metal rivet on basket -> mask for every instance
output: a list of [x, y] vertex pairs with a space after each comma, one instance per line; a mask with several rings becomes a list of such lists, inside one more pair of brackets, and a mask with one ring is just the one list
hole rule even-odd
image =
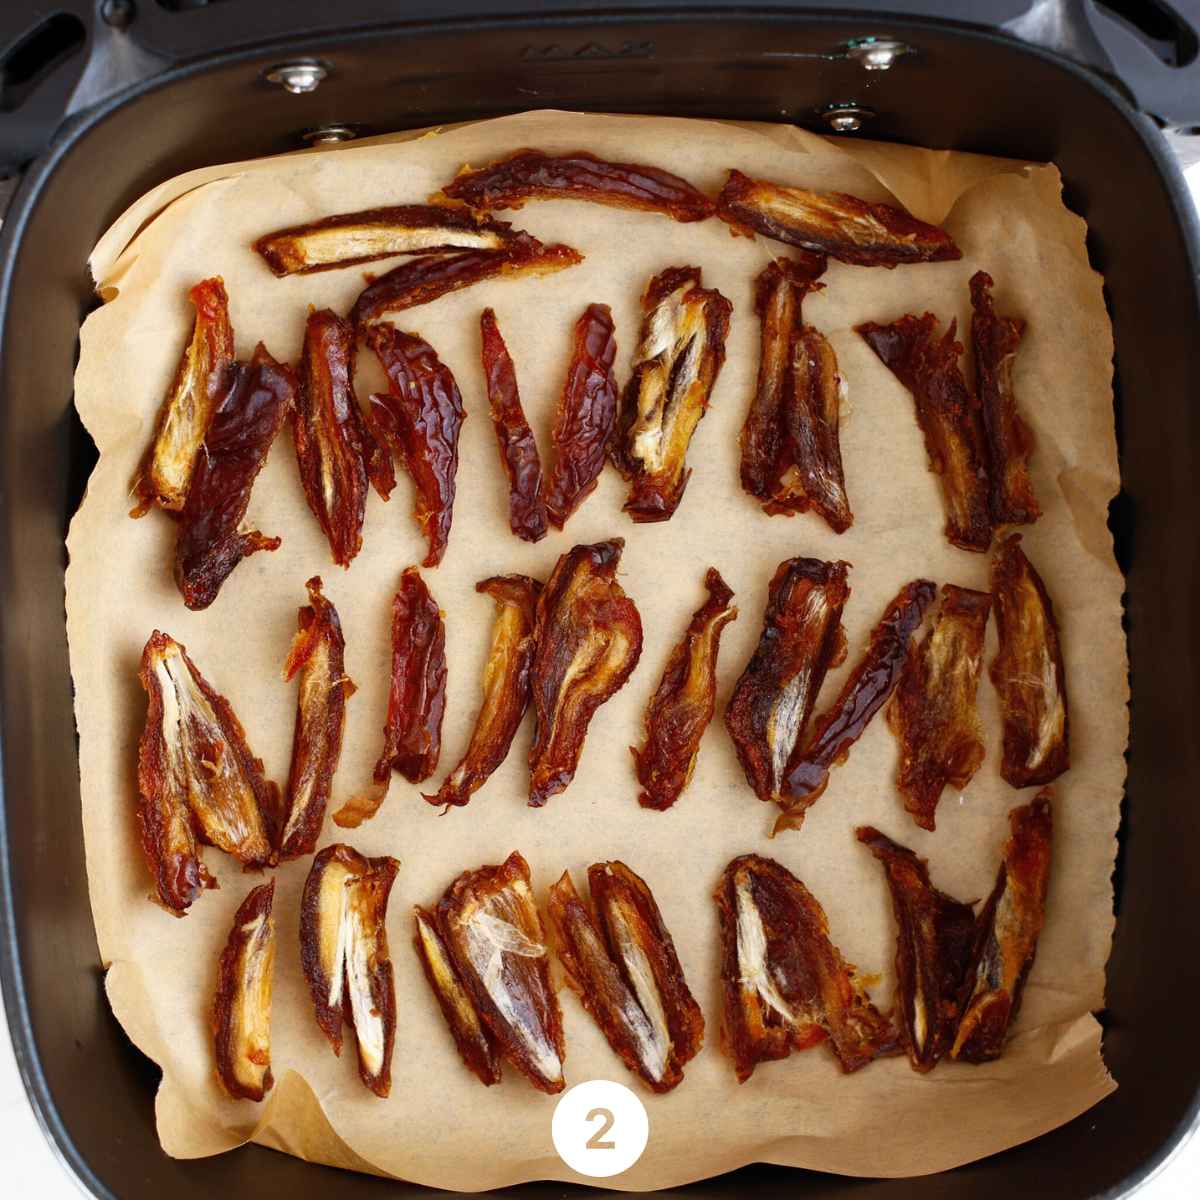
[[268, 82], [279, 85], [292, 94], [303, 94], [313, 92], [328, 75], [328, 69], [320, 63], [313, 60], [306, 60], [281, 64], [266, 72], [264, 77]]
[[359, 133], [353, 128], [344, 124], [332, 123], [304, 131], [301, 135], [302, 139], [312, 145], [334, 144], [356, 139]]
[[876, 114], [872, 109], [853, 103], [828, 104], [821, 112], [821, 116], [835, 132], [858, 132], [865, 122], [874, 118]]
[[867, 37], [853, 40], [846, 45], [845, 50], [846, 56], [857, 61], [864, 69], [873, 71], [890, 69], [898, 59], [913, 52], [912, 48], [904, 43], [893, 39]]

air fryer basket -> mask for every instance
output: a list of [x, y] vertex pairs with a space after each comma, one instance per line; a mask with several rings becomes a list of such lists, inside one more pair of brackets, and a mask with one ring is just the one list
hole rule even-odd
[[[756, 1166], [687, 1189], [692, 1195], [855, 1195], [861, 1199], [1119, 1195], [1146, 1177], [1195, 1122], [1200, 1101], [1200, 1049], [1186, 1008], [1200, 992], [1200, 804], [1200, 671], [1195, 613], [1200, 475], [1197, 399], [1200, 395], [1200, 240], [1185, 191], [1150, 116], [1185, 127], [1200, 111], [1196, 64], [1172, 74], [1135, 55], [1121, 90], [1063, 55], [1103, 62], [1091, 5], [1034, 5], [1087, 13], [1056, 55], [979, 27], [911, 17], [830, 14], [792, 5], [613, 5], [600, 17], [566, 1], [535, 16], [504, 16], [505, 4], [294, 3], [289, 5], [142, 0], [140, 12], [118, 4], [113, 25], [94, 20], [101, 3], [64, 2], [108, 55], [76, 70], [75, 113], [25, 174], [4, 225], [0, 255], [0, 659], [3, 791], [0, 813], [0, 976], [18, 1059], [40, 1120], [70, 1167], [97, 1196], [203, 1198], [409, 1195], [418, 1188], [321, 1169], [253, 1146], [203, 1162], [174, 1162], [160, 1153], [152, 1122], [156, 1070], [131, 1047], [108, 1010], [90, 915], [79, 814], [78, 767], [62, 603], [65, 531], [95, 456], [70, 404], [78, 327], [93, 301], [84, 261], [95, 239], [126, 204], [152, 185], [189, 168], [293, 149], [301, 132], [340, 123], [373, 132], [474, 118], [534, 106], [792, 121], [820, 129], [825, 106], [850, 102], [873, 111], [868, 136], [1058, 162], [1066, 178], [1068, 203], [1089, 220], [1092, 262], [1105, 274], [1116, 339], [1123, 491], [1112, 511], [1118, 556], [1128, 576], [1127, 620], [1132, 667], [1133, 728], [1117, 890], [1119, 921], [1108, 976], [1105, 1053], [1120, 1090], [1069, 1125], [1012, 1151], [921, 1181], [860, 1181]], [[889, 70], [867, 73], [841, 51], [862, 36], [896, 38], [914, 50]], [[316, 92], [296, 96], [264, 80], [271, 68], [295, 59], [317, 60], [329, 74]], [[967, 5], [899, 2], [885, 6], [963, 17]], [[314, 31], [339, 19], [341, 29], [278, 39], [279, 16]], [[985, 4], [989, 22], [1019, 16], [1029, 3]], [[521, 1195], [562, 1195], [561, 1185], [526, 1185]]]

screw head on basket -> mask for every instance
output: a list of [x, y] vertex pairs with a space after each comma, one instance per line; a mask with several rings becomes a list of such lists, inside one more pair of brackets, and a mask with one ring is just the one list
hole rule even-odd
[[281, 64], [268, 71], [264, 77], [268, 82], [281, 86], [291, 94], [304, 94], [314, 92], [328, 75], [328, 69], [320, 63], [312, 60], [305, 60]]

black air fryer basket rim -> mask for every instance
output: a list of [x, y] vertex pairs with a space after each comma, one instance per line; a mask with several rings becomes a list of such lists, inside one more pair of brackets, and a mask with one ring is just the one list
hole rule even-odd
[[[67, 121], [23, 178], [0, 233], [0, 349], [9, 331], [15, 251], [44, 191], [71, 152], [114, 113], [133, 101], [222, 68], [253, 64], [363, 42], [378, 35], [377, 29], [311, 42], [293, 39], [222, 54], [172, 68], [149, 80], [130, 87]], [[17, 1062], [36, 1117], [60, 1160], [82, 1186], [98, 1197], [118, 1199], [79, 1151], [54, 1102], [36, 1046], [21, 966], [22, 951], [17, 939], [7, 814], [8, 797], [0, 785], [0, 981]], [[1134, 130], [1166, 184], [1177, 221], [1186, 234], [1192, 258], [1192, 276], [1200, 293], [1200, 229], [1187, 188], [1153, 121], [1137, 112], [1115, 88], [1092, 72], [1034, 46], [1020, 43], [1023, 52], [1041, 59], [1098, 94]], [[1103, 1194], [1109, 1196], [1127, 1195], [1156, 1174], [1200, 1123], [1200, 1088], [1173, 1134], [1118, 1186]], [[516, 21], [467, 20], [406, 25], [405, 32], [412, 37], [445, 32], [480, 33], [497, 24], [512, 25]], [[1012, 49], [1013, 39], [973, 26], [959, 26], [958, 33]], [[901, 17], [887, 22], [897, 32], [910, 31], [916, 42], [930, 24]], [[813, 12], [775, 13], [768, 20], [814, 19]], [[718, 21], [722, 14], [706, 11], [693, 14], [693, 20]], [[643, 14], [620, 12], [613, 19], [635, 23]], [[0, 773], [4, 770], [6, 743], [0, 736]], [[573, 17], [556, 17], [556, 27], [572, 23]], [[9, 722], [0, 711], [0, 735]], [[745, 9], [728, 15], [745, 18]], [[604, 18], [591, 15], [589, 25]], [[537, 17], [523, 18], [536, 26]]]

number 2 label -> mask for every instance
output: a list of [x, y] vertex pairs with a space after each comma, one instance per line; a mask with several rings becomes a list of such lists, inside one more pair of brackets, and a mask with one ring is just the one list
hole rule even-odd
[[591, 1080], [572, 1087], [559, 1100], [552, 1117], [551, 1133], [555, 1149], [566, 1165], [578, 1173], [592, 1177], [608, 1177], [626, 1171], [636, 1163], [644, 1151], [648, 1140], [649, 1122], [645, 1108], [638, 1096], [626, 1086], [609, 1080]]

